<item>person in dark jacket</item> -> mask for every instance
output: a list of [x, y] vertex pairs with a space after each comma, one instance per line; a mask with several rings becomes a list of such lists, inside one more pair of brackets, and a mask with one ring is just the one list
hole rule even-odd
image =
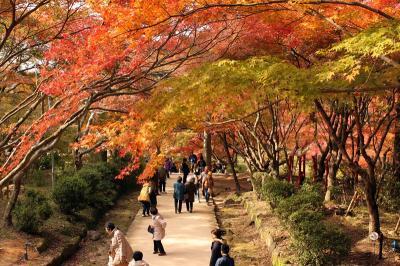
[[196, 186], [194, 183], [194, 178], [191, 178], [188, 183], [185, 184], [185, 199], [186, 207], [188, 212], [192, 213], [193, 209], [193, 204], [195, 196], [196, 190]]
[[160, 166], [157, 171], [159, 183], [159, 191], [160, 193], [165, 192], [163, 193], [167, 192], [165, 191], [167, 175], [167, 170], [163, 167], [165, 166]]
[[221, 251], [222, 257], [219, 258], [216, 263], [215, 266], [235, 266], [234, 261], [229, 255], [230, 246], [226, 244], [222, 244], [221, 249]]
[[185, 184], [187, 180], [187, 176], [189, 175], [190, 171], [190, 169], [187, 163], [187, 159], [185, 158], [184, 157], [182, 163], [181, 167], [181, 171], [183, 174], [183, 184]]
[[188, 158], [190, 163], [190, 169], [193, 173], [195, 168], [195, 167], [197, 163], [197, 157], [193, 152], [192, 150], [192, 152]]
[[173, 195], [174, 199], [175, 209], [175, 213], [181, 213], [182, 206], [182, 202], [184, 199], [185, 187], [183, 183], [182, 182], [182, 177], [178, 177], [178, 178], [177, 182], [173, 184], [174, 191]]
[[152, 207], [156, 207], [157, 205], [157, 196], [159, 195], [158, 191], [158, 187], [156, 185], [154, 181], [151, 181], [151, 187], [149, 197], [150, 195], [150, 206]]
[[199, 169], [200, 173], [204, 171], [204, 170], [207, 165], [205, 160], [204, 159], [202, 154], [200, 154], [199, 157], [197, 164], [197, 165]]
[[212, 238], [213, 236], [213, 241], [211, 247], [211, 255], [210, 262], [209, 266], [215, 266], [216, 263], [219, 258], [222, 257], [221, 251], [221, 247], [225, 242], [223, 238], [222, 237], [225, 233], [225, 231], [218, 228], [211, 230]]

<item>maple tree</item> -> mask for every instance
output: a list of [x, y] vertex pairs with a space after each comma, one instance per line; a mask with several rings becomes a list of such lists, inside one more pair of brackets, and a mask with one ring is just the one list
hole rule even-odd
[[[370, 229], [380, 232], [379, 215], [374, 194], [375, 173], [371, 170], [379, 160], [382, 150], [369, 146], [377, 141], [387, 148], [387, 137], [395, 122], [397, 130], [399, 121], [393, 118], [394, 106], [399, 106], [395, 91], [390, 101], [385, 97], [369, 100], [365, 93], [386, 93], [398, 87], [398, 65], [399, 41], [398, 5], [395, 0], [357, 1], [244, 1], [102, 1], [94, 0], [86, 2], [58, 2], [55, 9], [52, 1], [14, 2], [1, 6], [2, 22], [0, 49], [2, 56], [0, 68], [3, 91], [14, 91], [22, 83], [30, 85], [26, 98], [19, 99], [19, 103], [6, 112], [0, 122], [3, 127], [13, 117], [19, 118], [0, 144], [1, 151], [10, 150], [0, 169], [0, 185], [13, 181], [17, 188], [25, 171], [39, 156], [53, 148], [67, 128], [77, 125], [76, 165], [79, 169], [84, 154], [98, 148], [119, 149], [121, 154], [131, 153], [135, 161], [147, 149], [152, 158], [141, 178], [149, 178], [154, 172], [154, 168], [179, 140], [183, 139], [187, 142], [205, 132], [209, 150], [211, 142], [210, 136], [218, 136], [229, 160], [232, 150], [243, 156], [251, 169], [265, 170], [268, 161], [278, 177], [281, 165], [288, 164], [291, 151], [309, 146], [315, 139], [315, 133], [324, 138], [319, 149], [321, 156], [319, 165], [324, 165], [329, 152], [333, 171], [344, 160], [367, 181], [364, 186], [371, 217]], [[370, 139], [359, 147], [369, 171], [345, 154], [349, 152], [347, 145], [356, 136]], [[22, 77], [20, 67], [29, 67], [38, 49], [43, 57], [39, 56], [41, 69], [37, 82]], [[100, 126], [90, 125], [90, 117], [97, 111], [123, 114], [111, 116], [115, 120]], [[326, 110], [325, 97], [335, 97], [337, 101], [348, 103], [345, 111], [335, 110], [330, 120]], [[369, 113], [382, 103], [387, 114], [373, 121], [360, 118], [360, 110]], [[9, 224], [11, 211], [19, 194], [16, 188], [3, 216]], [[30, 120], [26, 120], [46, 98], [51, 98], [48, 108]], [[310, 112], [318, 112], [321, 117], [316, 124], [320, 129], [316, 131], [309, 116]], [[121, 175], [134, 168], [137, 161], [133, 162]], [[163, 84], [159, 83], [172, 76], [179, 77]], [[381, 124], [373, 135], [367, 130]], [[338, 125], [346, 119], [356, 124]], [[82, 17], [75, 18], [81, 8], [85, 10]], [[346, 98], [348, 93], [354, 96], [350, 102]], [[11, 38], [13, 30], [20, 39]], [[84, 123], [89, 126], [82, 131]]]

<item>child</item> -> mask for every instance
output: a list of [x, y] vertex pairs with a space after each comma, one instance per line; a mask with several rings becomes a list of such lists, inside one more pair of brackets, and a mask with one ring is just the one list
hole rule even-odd
[[222, 257], [217, 260], [215, 266], [234, 266], [234, 261], [229, 255], [229, 249], [230, 251], [229, 245], [223, 244], [222, 243], [221, 250]]
[[143, 259], [143, 253], [140, 251], [135, 251], [133, 254], [133, 259], [129, 264], [128, 266], [149, 266], [149, 264], [145, 261]]

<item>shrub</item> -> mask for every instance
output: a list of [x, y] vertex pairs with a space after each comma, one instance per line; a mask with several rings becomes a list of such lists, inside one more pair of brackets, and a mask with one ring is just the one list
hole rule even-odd
[[99, 163], [97, 164], [93, 164], [87, 165], [81, 169], [77, 173], [77, 178], [84, 180], [87, 184], [87, 188], [85, 192], [88, 206], [92, 207], [98, 211], [103, 211], [107, 209], [112, 206], [117, 194], [116, 191], [116, 186], [113, 181], [116, 174], [116, 170], [111, 167], [107, 164], [103, 163]]
[[88, 188], [88, 184], [82, 179], [76, 176], [66, 176], [68, 177], [63, 177], [56, 182], [53, 193], [53, 198], [56, 203], [59, 207], [62, 212], [66, 214], [72, 214], [86, 207], [86, 192]]
[[53, 153], [54, 155], [54, 162], [56, 165], [63, 164], [61, 156], [56, 152], [50, 152], [40, 157], [39, 162], [39, 169], [44, 170], [46, 170], [51, 169], [51, 165]]
[[268, 174], [264, 172], [256, 172], [251, 175], [251, 180], [253, 187], [253, 188], [258, 195], [260, 195], [262, 194], [262, 190], [263, 184], [265, 181], [265, 180], [269, 178]]
[[46, 220], [52, 215], [52, 211], [48, 199], [40, 193], [32, 190], [28, 190], [24, 199], [18, 202], [16, 206], [13, 211], [15, 221], [15, 225], [17, 229], [28, 233], [37, 233], [45, 220]]
[[396, 180], [393, 178], [389, 178], [383, 182], [382, 188], [380, 189], [379, 198], [378, 200], [380, 205], [386, 210], [394, 212], [398, 211], [400, 208], [400, 199], [399, 195], [400, 187], [400, 182]]
[[292, 235], [294, 248], [298, 254], [298, 261], [303, 265], [332, 265], [339, 259], [347, 255], [350, 249], [350, 240], [342, 231], [332, 226], [327, 226], [323, 220], [324, 216], [322, 211], [323, 205], [323, 200], [319, 187], [305, 184], [297, 193], [287, 198], [284, 198], [279, 202], [277, 210], [279, 215], [286, 221]]
[[289, 218], [292, 213], [302, 210], [319, 211], [323, 208], [323, 199], [320, 193], [316, 191], [312, 190], [302, 190], [297, 193], [279, 203], [277, 209], [278, 214], [285, 220]]
[[262, 189], [263, 196], [270, 201], [272, 207], [276, 207], [281, 200], [289, 197], [294, 193], [295, 189], [294, 185], [285, 181], [275, 180], [269, 179], [264, 182]]
[[350, 239], [340, 230], [332, 226], [328, 226], [321, 222], [311, 222], [304, 220], [299, 227], [294, 227], [292, 232], [294, 241], [293, 244], [298, 254], [299, 262], [303, 265], [332, 265], [349, 253], [351, 245], [350, 244]]

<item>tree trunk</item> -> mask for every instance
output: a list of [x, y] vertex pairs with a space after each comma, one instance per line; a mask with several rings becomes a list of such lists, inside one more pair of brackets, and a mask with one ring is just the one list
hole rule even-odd
[[17, 201], [20, 190], [22, 178], [23, 175], [21, 173], [14, 178], [14, 189], [8, 202], [4, 213], [3, 220], [3, 226], [12, 226], [12, 211], [14, 208]]
[[396, 118], [394, 122], [394, 143], [393, 156], [394, 172], [394, 176], [397, 181], [400, 182], [400, 99], [396, 104]]
[[236, 187], [236, 193], [239, 194], [240, 194], [241, 190], [239, 181], [238, 180], [235, 168], [235, 166], [230, 153], [225, 133], [223, 133], [221, 137], [221, 141], [222, 140], [226, 155], [227, 155], [228, 164], [230, 165], [232, 173]]
[[329, 153], [329, 148], [327, 147], [322, 153], [320, 159], [319, 157], [318, 168], [317, 177], [317, 181], [322, 181], [324, 178], [324, 174], [326, 169], [325, 166], [325, 161]]
[[339, 159], [340, 154], [339, 153], [341, 152], [333, 151], [332, 150], [331, 162], [330, 160], [329, 169], [329, 173], [327, 176], [327, 185], [324, 202], [328, 202], [332, 200], [332, 191], [334, 187], [336, 182], [336, 178], [337, 172], [339, 168], [340, 162], [340, 157]]
[[371, 179], [367, 180], [363, 179], [365, 180], [365, 185], [364, 183], [365, 189], [366, 199], [369, 216], [369, 233], [376, 232], [378, 233], [380, 237], [379, 242], [379, 259], [383, 258], [382, 257], [383, 239], [383, 235], [380, 229], [380, 222], [379, 211], [375, 196], [376, 194], [376, 183], [374, 182], [370, 182]]
[[204, 131], [204, 155], [206, 163], [208, 168], [211, 169], [212, 165], [211, 166], [212, 151], [211, 134], [210, 132]]
[[[107, 158], [108, 160], [107, 155], [107, 150], [102, 150], [100, 153], [101, 161], [103, 162], [107, 162]], [[162, 152], [160, 151], [161, 152], [157, 154], [159, 154]]]
[[74, 159], [74, 163], [76, 171], [80, 170], [83, 166], [82, 156], [79, 152], [79, 149], [74, 149], [73, 154]]

